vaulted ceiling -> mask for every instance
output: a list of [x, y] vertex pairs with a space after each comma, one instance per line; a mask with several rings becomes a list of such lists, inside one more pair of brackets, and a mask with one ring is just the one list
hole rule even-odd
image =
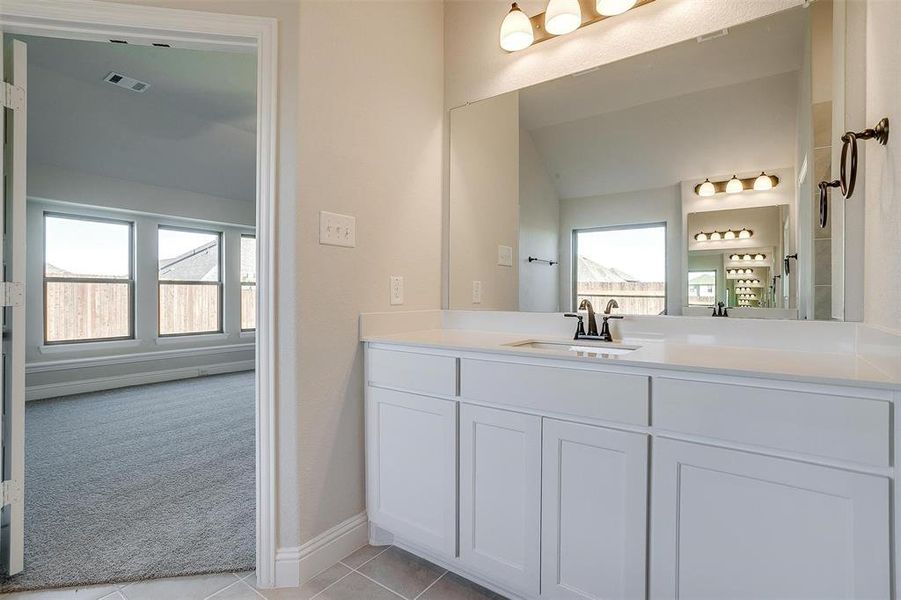
[[[254, 54], [175, 49], [25, 36], [18, 37], [28, 44], [29, 161], [96, 175], [251, 202], [255, 200], [256, 102], [256, 59]], [[150, 84], [145, 93], [137, 93], [106, 83], [103, 79], [111, 70]]]

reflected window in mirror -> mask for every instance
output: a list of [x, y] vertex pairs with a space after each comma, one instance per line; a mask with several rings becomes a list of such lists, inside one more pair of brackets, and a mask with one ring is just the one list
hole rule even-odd
[[717, 271], [689, 271], [688, 280], [689, 295], [688, 298], [689, 306], [710, 306], [715, 304], [717, 295], [716, 285]]
[[666, 225], [659, 223], [577, 230], [573, 232], [573, 310], [584, 299], [588, 299], [598, 311], [602, 311], [610, 299], [617, 300], [621, 314], [650, 315], [666, 314]]

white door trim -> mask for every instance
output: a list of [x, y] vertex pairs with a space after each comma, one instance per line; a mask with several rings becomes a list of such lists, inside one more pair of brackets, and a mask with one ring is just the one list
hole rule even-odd
[[247, 52], [257, 50], [257, 181], [258, 297], [256, 371], [256, 553], [257, 580], [262, 588], [275, 586], [275, 560], [277, 541], [277, 445], [275, 431], [276, 400], [275, 395], [275, 250], [277, 107], [277, 52], [278, 42], [277, 19], [119, 4], [89, 0], [3, 0], [0, 10], [0, 29], [6, 32], [89, 40], [127, 39], [131, 43], [167, 42], [179, 47]]

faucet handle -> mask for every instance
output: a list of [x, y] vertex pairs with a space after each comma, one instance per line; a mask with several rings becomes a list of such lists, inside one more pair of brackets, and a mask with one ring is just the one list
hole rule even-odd
[[624, 319], [624, 315], [603, 315], [603, 320], [605, 321], [609, 319]]
[[576, 331], [574, 339], [579, 339], [580, 337], [585, 335], [585, 331], [584, 327], [583, 316], [579, 314], [575, 313], [564, 313], [565, 317], [577, 318], [578, 320]]

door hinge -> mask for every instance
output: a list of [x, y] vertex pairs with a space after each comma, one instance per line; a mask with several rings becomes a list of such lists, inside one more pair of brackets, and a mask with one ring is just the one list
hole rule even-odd
[[0, 483], [0, 506], [4, 506], [18, 503], [22, 501], [22, 487], [19, 481], [15, 480], [7, 480]]
[[19, 282], [0, 282], [0, 306], [18, 307], [23, 305], [24, 301], [24, 285]]
[[15, 111], [24, 109], [26, 105], [26, 96], [24, 88], [18, 87], [12, 84], [4, 82], [2, 85], [2, 92], [0, 96], [2, 96], [3, 106]]

